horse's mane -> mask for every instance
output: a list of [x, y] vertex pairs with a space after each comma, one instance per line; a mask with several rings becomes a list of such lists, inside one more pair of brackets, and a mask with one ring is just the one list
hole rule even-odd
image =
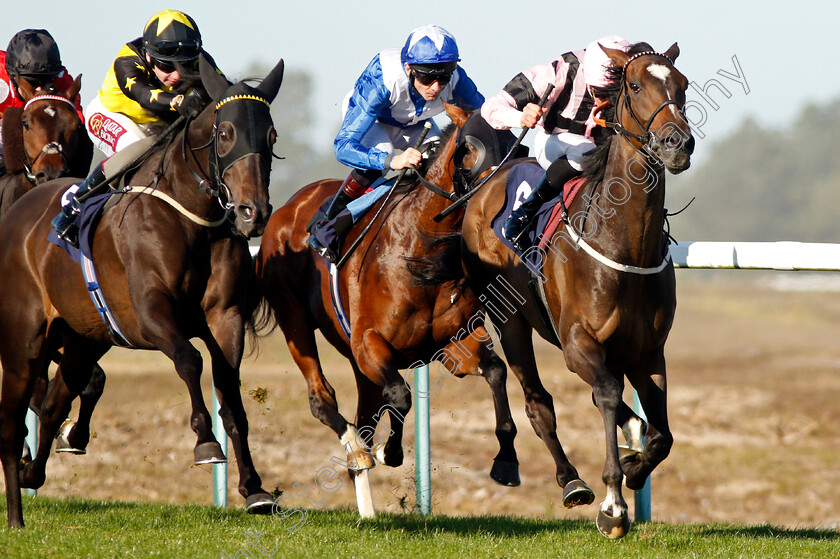
[[[604, 128], [598, 128], [594, 135], [596, 147], [584, 156], [583, 164], [583, 176], [589, 184], [596, 184], [602, 181], [606, 170], [608, 157], [612, 141], [616, 135]], [[604, 100], [609, 100], [609, 104], [601, 113], [601, 118], [609, 122], [614, 121], [618, 98], [622, 88], [623, 68], [613, 65], [606, 72], [608, 82], [606, 86], [594, 89], [595, 97]], [[632, 45], [627, 53], [631, 55], [641, 52], [654, 51], [653, 47], [645, 42], [639, 42]]]

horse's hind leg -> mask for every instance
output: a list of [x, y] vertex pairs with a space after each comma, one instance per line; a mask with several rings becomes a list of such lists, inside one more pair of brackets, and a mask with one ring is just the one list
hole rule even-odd
[[514, 444], [517, 431], [511, 414], [507, 391], [507, 368], [499, 356], [486, 345], [491, 342], [491, 337], [484, 326], [480, 326], [467, 336], [447, 346], [452, 354], [460, 357], [460, 366], [452, 373], [459, 377], [469, 374], [482, 376], [488, 384], [492, 393], [496, 423], [495, 432], [499, 445], [499, 449], [489, 475], [493, 481], [504, 486], [515, 487], [520, 485], [519, 466]]
[[530, 326], [521, 318], [514, 316], [503, 326], [500, 338], [510, 367], [522, 386], [526, 401], [526, 412], [534, 430], [546, 445], [555, 462], [556, 468], [556, 481], [563, 490], [563, 502], [565, 507], [570, 508], [576, 506], [590, 504], [594, 499], [594, 492], [580, 479], [577, 471], [569, 461], [556, 434], [556, 416], [554, 410], [553, 399], [541, 382], [536, 365]]
[[94, 409], [103, 392], [106, 379], [104, 371], [97, 363], [93, 367], [89, 383], [79, 395], [80, 404], [77, 422], [67, 419], [61, 426], [56, 442], [56, 452], [65, 452], [75, 454], [85, 454], [87, 445], [90, 439], [90, 423]]
[[[26, 435], [25, 418], [36, 380], [37, 374], [44, 366], [44, 357], [40, 353], [44, 343], [43, 332], [38, 332], [27, 338], [23, 338], [20, 327], [8, 330], [0, 323], [0, 329], [6, 334], [0, 337], [0, 358], [2, 358], [2, 386], [0, 390], [0, 460], [4, 471], [8, 527], [24, 527], [21, 500], [20, 462], [24, 440]], [[23, 355], [27, 349], [29, 354]]]
[[90, 373], [98, 359], [107, 351], [107, 347], [86, 340], [77, 335], [68, 333], [64, 337], [64, 352], [55, 376], [50, 383], [40, 411], [39, 446], [36, 454], [31, 463], [27, 465], [22, 474], [22, 481], [25, 487], [37, 488], [41, 486], [45, 479], [45, 469], [54, 438], [58, 432], [60, 424], [67, 417], [74, 399], [90, 382]]

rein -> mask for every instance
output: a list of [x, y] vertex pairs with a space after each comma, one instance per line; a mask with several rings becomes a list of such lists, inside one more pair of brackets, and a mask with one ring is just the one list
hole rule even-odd
[[[657, 136], [650, 132], [650, 127], [658, 114], [666, 107], [673, 104], [682, 112], [682, 108], [677, 101], [669, 99], [662, 103], [657, 108], [643, 125], [633, 109], [631, 100], [627, 90], [626, 71], [630, 63], [643, 56], [650, 55], [660, 56], [673, 64], [669, 57], [661, 53], [650, 51], [645, 51], [631, 56], [624, 64], [621, 75], [621, 89], [618, 96], [624, 99], [623, 106], [640, 128], [644, 131], [644, 136], [627, 130], [620, 122], [608, 122], [604, 119], [594, 118], [596, 124], [611, 130], [622, 137], [634, 150], [650, 162], [652, 158], [658, 167], [662, 165], [658, 158], [653, 155], [650, 144]], [[594, 259], [606, 266], [617, 271], [639, 275], [654, 275], [664, 270], [671, 261], [670, 247], [666, 245], [663, 260], [657, 267], [641, 267], [622, 264], [611, 259], [599, 252], [580, 237], [571, 225], [569, 221], [567, 209], [561, 196], [562, 219], [567, 232], [575, 243]], [[593, 112], [596, 116], [611, 102], [607, 100], [598, 105]], [[630, 137], [641, 143], [644, 151], [637, 148], [630, 141]], [[589, 202], [592, 198], [590, 193], [585, 214], [589, 212]]]

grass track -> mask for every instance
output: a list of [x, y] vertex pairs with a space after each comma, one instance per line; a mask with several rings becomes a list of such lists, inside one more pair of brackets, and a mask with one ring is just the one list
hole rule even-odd
[[[254, 517], [241, 510], [222, 510], [211, 507], [24, 497], [25, 531], [0, 529], [0, 558], [59, 557], [123, 557], [354, 558], [540, 558], [545, 557], [616, 558], [625, 557], [634, 559], [680, 557], [717, 558], [769, 558], [840, 557], [840, 532], [825, 530], [787, 530], [766, 526], [637, 524], [623, 541], [609, 541], [598, 534], [593, 521], [560, 520], [508, 517], [455, 517], [381, 514], [376, 520], [362, 522], [354, 511], [286, 510], [287, 516]], [[0, 508], [5, 519], [5, 503]]]

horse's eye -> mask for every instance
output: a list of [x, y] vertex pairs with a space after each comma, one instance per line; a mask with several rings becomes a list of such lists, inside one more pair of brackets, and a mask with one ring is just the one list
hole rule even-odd
[[630, 82], [629, 86], [631, 90], [633, 93], [637, 93], [641, 90], [640, 86], [636, 83], [634, 82]]
[[27, 120], [23, 120], [22, 122], [22, 126], [27, 130], [29, 130], [29, 123]]

